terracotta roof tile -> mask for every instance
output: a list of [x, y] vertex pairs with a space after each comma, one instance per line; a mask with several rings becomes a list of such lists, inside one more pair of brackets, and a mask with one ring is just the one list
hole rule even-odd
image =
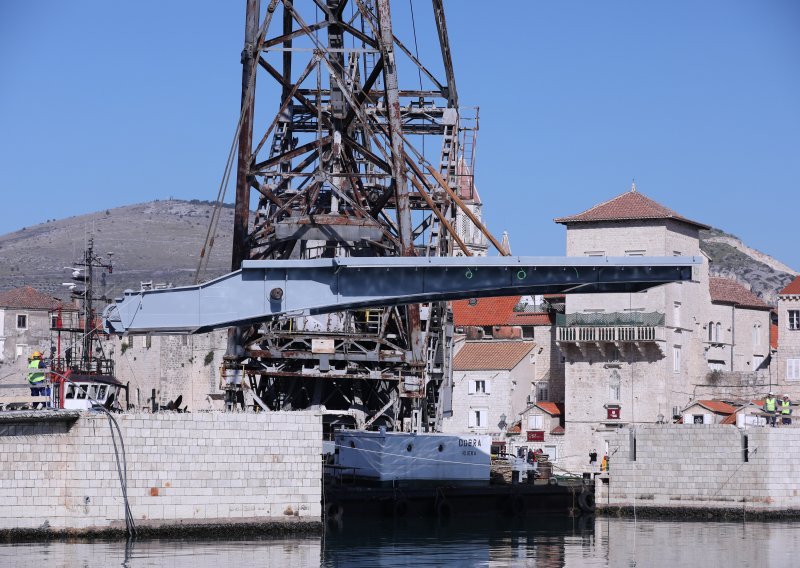
[[2, 292], [0, 292], [0, 307], [6, 308], [27, 309], [39, 309], [46, 310], [55, 309], [63, 304], [60, 300], [52, 296], [43, 293], [29, 286], [18, 288]]
[[[552, 325], [552, 318], [548, 313], [538, 312], [515, 312], [514, 309], [519, 303], [521, 296], [508, 296], [506, 297], [480, 298], [475, 300], [460, 300], [452, 302], [454, 321], [454, 326], [494, 326], [517, 325]], [[469, 304], [473, 301], [474, 305]]]
[[712, 302], [718, 302], [732, 304], [747, 308], [764, 309], [771, 310], [771, 307], [765, 303], [758, 297], [736, 281], [726, 278], [715, 278], [713, 277], [709, 279], [709, 289]]
[[535, 344], [530, 341], [483, 341], [479, 342], [467, 342], [455, 357], [453, 366], [454, 370], [462, 371], [471, 370], [509, 370], [515, 367], [531, 350]]
[[561, 411], [556, 403], [541, 401], [543, 402], [538, 402], [534, 405], [546, 412], [552, 416], [561, 416]]
[[521, 422], [518, 421], [507, 430], [507, 433], [516, 434], [522, 433], [521, 432]]
[[736, 425], [737, 421], [737, 416], [735, 413], [729, 415], [723, 419], [720, 423], [720, 424], [727, 425]]
[[553, 325], [553, 319], [549, 313], [537, 312], [518, 312], [513, 313], [508, 323], [512, 325], [529, 326], [536, 326]]
[[770, 343], [771, 349], [775, 350], [778, 349], [779, 328], [777, 324], [771, 323], [770, 326]]
[[796, 276], [794, 280], [787, 285], [784, 289], [779, 292], [780, 295], [800, 295], [800, 276]]
[[[506, 325], [512, 314], [514, 308], [519, 302], [521, 296], [508, 296], [506, 297], [480, 298], [473, 300], [458, 300], [452, 302], [454, 325], [459, 326], [475, 326]], [[471, 301], [475, 305], [470, 305]]]
[[669, 209], [640, 193], [632, 190], [575, 215], [555, 219], [555, 222], [563, 224], [585, 222], [623, 220], [671, 219], [703, 229], [710, 229], [707, 225], [690, 220]]
[[728, 415], [736, 412], [736, 408], [733, 406], [724, 402], [715, 400], [698, 400], [697, 403], [703, 407], [715, 413]]

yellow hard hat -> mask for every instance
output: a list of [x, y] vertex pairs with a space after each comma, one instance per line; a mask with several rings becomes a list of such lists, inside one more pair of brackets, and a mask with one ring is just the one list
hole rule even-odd
[[33, 352], [32, 357], [33, 359], [40, 358], [42, 357], [42, 353], [38, 351], [34, 351], [36, 352]]

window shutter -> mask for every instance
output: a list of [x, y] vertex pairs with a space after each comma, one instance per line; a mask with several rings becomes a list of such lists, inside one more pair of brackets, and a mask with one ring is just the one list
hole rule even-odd
[[476, 381], [474, 380], [469, 380], [468, 383], [468, 394], [475, 394], [476, 390]]
[[486, 380], [484, 384], [485, 384], [485, 393], [487, 394], [491, 394], [491, 386], [492, 382], [490, 380]]
[[469, 411], [468, 426], [473, 429], [476, 425], [476, 411], [472, 410]]
[[479, 426], [484, 428], [488, 426], [488, 411], [486, 410], [481, 410], [479, 411], [480, 415]]
[[713, 419], [712, 414], [707, 413], [703, 415], [703, 424], [713, 424]]

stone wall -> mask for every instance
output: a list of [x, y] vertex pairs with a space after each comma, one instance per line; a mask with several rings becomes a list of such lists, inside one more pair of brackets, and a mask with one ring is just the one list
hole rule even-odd
[[[171, 524], [182, 522], [227, 522], [297, 518], [321, 519], [321, 417], [311, 412], [271, 412], [267, 413], [195, 413], [123, 414], [115, 416], [122, 430], [127, 455], [129, 503], [135, 520]], [[56, 529], [75, 529], [124, 527], [123, 503], [108, 419], [104, 414], [88, 413], [67, 429], [64, 423], [1, 424], [0, 433], [0, 529], [29, 529], [47, 526]]]
[[208, 398], [211, 393], [221, 393], [219, 386], [219, 370], [226, 347], [226, 330], [196, 335], [135, 336], [120, 338], [112, 337], [110, 351], [115, 361], [116, 376], [122, 383], [130, 383], [130, 402], [136, 406], [148, 409], [152, 403], [152, 390], [156, 389], [156, 404], [163, 406], [180, 396], [190, 411], [205, 410], [212, 408]]
[[[732, 509], [754, 511], [771, 511], [800, 510], [800, 496], [796, 481], [800, 459], [800, 428], [793, 427], [775, 428], [754, 427], [743, 430], [728, 425], [649, 425], [620, 430], [610, 438], [610, 483], [607, 490], [598, 499], [598, 504], [603, 507], [633, 506], [634, 502], [640, 507]], [[635, 439], [635, 461], [633, 451]]]

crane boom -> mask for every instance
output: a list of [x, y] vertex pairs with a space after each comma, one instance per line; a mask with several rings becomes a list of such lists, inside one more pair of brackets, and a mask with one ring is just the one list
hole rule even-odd
[[223, 327], [252, 325], [283, 315], [295, 316], [327, 313], [378, 306], [390, 306], [465, 298], [552, 293], [589, 293], [636, 292], [670, 282], [691, 280], [693, 267], [702, 263], [699, 257], [386, 257], [340, 258], [300, 260], [243, 261], [241, 269], [200, 285], [161, 290], [127, 291], [103, 312], [106, 333], [161, 334], [200, 333]]

